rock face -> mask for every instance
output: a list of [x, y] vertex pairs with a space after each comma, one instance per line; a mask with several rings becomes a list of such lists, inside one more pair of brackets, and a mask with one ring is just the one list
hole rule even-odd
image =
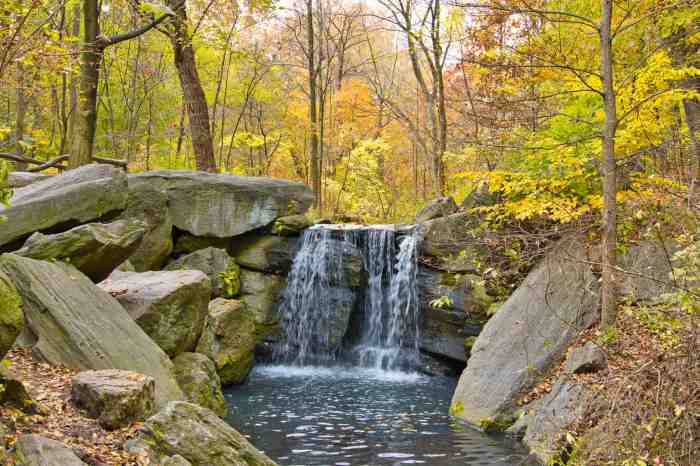
[[40, 173], [26, 172], [9, 172], [7, 180], [8, 186], [15, 189], [24, 187], [34, 183], [40, 181], [44, 180], [50, 177], [50, 175]]
[[576, 373], [595, 372], [604, 369], [607, 365], [607, 357], [604, 351], [597, 345], [589, 340], [583, 347], [574, 349], [566, 360], [565, 366], [565, 370], [570, 373]]
[[126, 208], [120, 218], [131, 221], [137, 221], [146, 225], [146, 232], [140, 245], [129, 258], [136, 271], [140, 272], [152, 270], [159, 270], [165, 263], [173, 248], [173, 240], [172, 233], [173, 227], [171, 215], [168, 206], [168, 199], [166, 194], [153, 187], [146, 184], [139, 184], [135, 186], [130, 183]]
[[217, 299], [210, 303], [207, 319], [198, 344], [196, 351], [205, 355], [214, 361], [221, 383], [226, 384], [243, 383], [253, 366], [256, 341], [256, 326], [255, 315], [242, 301]]
[[311, 191], [304, 184], [268, 178], [241, 177], [229, 175], [186, 171], [164, 170], [133, 175], [129, 176], [129, 183], [135, 187], [144, 184], [153, 186], [167, 194], [174, 225], [178, 228], [194, 235], [227, 238], [235, 236], [272, 223], [275, 219], [284, 216], [303, 213], [307, 210], [313, 199]]
[[539, 374], [545, 372], [558, 360], [580, 331], [586, 328], [594, 321], [598, 304], [598, 284], [585, 260], [585, 247], [580, 240], [574, 238], [560, 241], [488, 322], [474, 344], [468, 365], [462, 375], [452, 400], [451, 413], [473, 424], [485, 427], [506, 423], [511, 420], [515, 399], [520, 392], [533, 384]]
[[40, 357], [50, 363], [82, 370], [101, 369], [119, 369], [130, 370], [148, 375], [155, 379], [156, 400], [159, 405], [172, 400], [184, 398], [175, 380], [172, 363], [167, 356], [140, 328], [114, 298], [96, 286], [86, 277], [68, 264], [39, 261], [10, 254], [0, 256], [0, 268], [13, 282], [22, 298], [27, 328], [37, 338], [33, 350]]
[[235, 257], [237, 263], [246, 268], [268, 273], [287, 274], [291, 268], [297, 248], [297, 242], [296, 238], [285, 237], [270, 235], [262, 235], [250, 234], [233, 240], [231, 246], [231, 252]]
[[211, 359], [201, 353], [181, 353], [174, 360], [176, 378], [188, 401], [211, 410], [221, 417], [226, 416], [228, 409], [221, 388], [221, 382], [214, 364]]
[[111, 275], [109, 279], [98, 284], [102, 289], [113, 295], [135, 321], [171, 358], [183, 352], [193, 351], [199, 338], [207, 312], [207, 308], [211, 294], [211, 282], [205, 274], [195, 270], [133, 273], [129, 272], [119, 272]]
[[272, 229], [272, 234], [283, 236], [297, 236], [305, 229], [312, 225], [312, 222], [306, 215], [299, 214], [277, 218], [274, 223]]
[[264, 325], [274, 325], [278, 322], [279, 318], [277, 311], [282, 292], [286, 285], [286, 279], [283, 277], [258, 272], [245, 269], [241, 269], [241, 289], [240, 298], [247, 306], [250, 311], [254, 314], [256, 323]]
[[22, 309], [22, 304], [21, 299], [17, 291], [7, 275], [0, 272], [0, 304], [2, 307], [0, 313], [0, 359], [1, 361], [12, 346], [24, 327], [25, 321]]
[[453, 198], [451, 197], [441, 197], [431, 201], [422, 209], [417, 213], [413, 223], [421, 223], [441, 217], [453, 214], [457, 212], [458, 208]]
[[112, 369], [108, 370], [86, 371], [77, 374], [72, 381], [72, 400], [79, 407], [85, 410], [90, 417], [98, 419], [101, 426], [108, 430], [112, 430], [127, 426], [136, 421], [143, 421], [154, 412], [155, 404], [155, 382], [153, 378], [136, 372]]
[[211, 247], [225, 250], [229, 248], [230, 238], [218, 238], [192, 235], [185, 232], [178, 234], [173, 251], [174, 255], [179, 255], [192, 253], [198, 250]]
[[159, 457], [180, 455], [194, 466], [275, 466], [274, 462], [256, 449], [239, 433], [209, 410], [187, 402], [172, 402], [147, 421], [140, 431], [139, 436]]
[[423, 237], [421, 244], [421, 254], [428, 259], [435, 268], [451, 272], [465, 272], [474, 273], [478, 272], [476, 265], [487, 252], [482, 244], [481, 233], [476, 233], [474, 229], [479, 225], [479, 219], [472, 214], [464, 213], [457, 213], [448, 216], [434, 219], [426, 222], [421, 225]]
[[16, 443], [15, 450], [17, 465], [22, 466], [87, 466], [72, 450], [60, 442], [34, 434], [28, 434], [20, 437]]
[[144, 235], [145, 231], [143, 224], [124, 221], [119, 221], [107, 224], [94, 223], [82, 225], [61, 233], [50, 235], [39, 233], [33, 234], [16, 254], [40, 260], [57, 260], [68, 262], [96, 282], [103, 280], [138, 248]]
[[188, 270], [198, 270], [206, 274], [210, 279], [212, 286], [212, 293], [213, 297], [233, 298], [240, 292], [240, 268], [236, 262], [225, 250], [209, 247], [207, 248], [198, 250], [192, 253], [181, 257], [169, 263], [165, 269], [169, 271]]
[[619, 278], [621, 294], [629, 297], [636, 301], [650, 300], [659, 297], [662, 293], [672, 292], [672, 258], [677, 249], [677, 245], [670, 242], [664, 243], [657, 241], [642, 241], [630, 247], [629, 251], [621, 258], [620, 267], [624, 270], [632, 272], [632, 274], [622, 274]]
[[11, 406], [24, 412], [30, 414], [36, 414], [38, 411], [38, 407], [32, 399], [24, 384], [7, 368], [0, 364], [0, 405]]
[[29, 185], [16, 190], [10, 202], [11, 207], [0, 207], [0, 214], [8, 219], [0, 224], [0, 247], [35, 232], [57, 226], [73, 223], [83, 223], [98, 219], [109, 213], [123, 209], [125, 205], [127, 188], [126, 175], [119, 169], [110, 165], [91, 164]]

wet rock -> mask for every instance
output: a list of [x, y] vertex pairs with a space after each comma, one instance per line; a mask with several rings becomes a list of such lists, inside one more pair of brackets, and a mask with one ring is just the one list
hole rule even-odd
[[421, 223], [438, 218], [453, 214], [457, 212], [458, 208], [453, 198], [451, 197], [441, 197], [430, 201], [423, 209], [422, 209], [417, 213], [413, 223]]
[[96, 282], [103, 280], [115, 269], [135, 252], [142, 240], [145, 232], [143, 224], [135, 222], [118, 221], [107, 224], [94, 223], [82, 225], [61, 233], [50, 235], [39, 233], [33, 234], [16, 254], [40, 260], [57, 260], [68, 262]]
[[15, 446], [15, 451], [16, 461], [18, 466], [87, 466], [74, 452], [62, 443], [36, 434], [25, 434], [20, 437]]
[[221, 388], [221, 383], [215, 365], [209, 357], [199, 353], [182, 353], [173, 360], [176, 378], [188, 401], [211, 410], [221, 417], [226, 416], [228, 409]]
[[72, 378], [72, 401], [79, 407], [85, 410], [89, 417], [98, 419], [99, 425], [108, 430], [112, 430], [127, 426], [136, 421], [143, 421], [154, 412], [155, 404], [155, 382], [153, 378], [133, 371], [110, 369], [111, 370], [83, 371]]
[[107, 280], [100, 283], [99, 287], [113, 295], [135, 321], [171, 358], [183, 352], [193, 351], [200, 336], [206, 315], [211, 293], [211, 282], [205, 274], [197, 270], [134, 273], [126, 272], [115, 273]]
[[8, 276], [0, 272], [0, 302], [2, 306], [0, 314], [0, 359], [1, 361], [13, 345], [15, 341], [22, 331], [25, 325], [25, 321], [22, 309], [22, 303], [21, 298]]
[[240, 268], [236, 262], [225, 250], [209, 247], [180, 257], [170, 262], [165, 269], [167, 271], [190, 270], [198, 270], [206, 274], [210, 279], [212, 286], [212, 296], [216, 297], [231, 298], [235, 297], [240, 291]]
[[565, 370], [570, 373], [578, 373], [595, 372], [604, 369], [607, 365], [607, 356], [600, 346], [589, 340], [584, 346], [573, 350], [566, 361], [565, 366]]
[[250, 311], [254, 314], [256, 323], [264, 325], [274, 325], [279, 321], [278, 308], [280, 302], [281, 294], [286, 285], [286, 279], [280, 276], [262, 273], [246, 269], [241, 269], [241, 285], [240, 298], [247, 306]]
[[273, 234], [281, 236], [298, 236], [304, 230], [312, 225], [313, 223], [306, 215], [300, 214], [287, 216], [278, 218], [274, 223], [271, 230]]
[[236, 262], [246, 268], [266, 273], [287, 274], [291, 268], [297, 248], [297, 239], [288, 237], [269, 235], [261, 235], [253, 233], [236, 238], [232, 241], [230, 246], [232, 255], [236, 258]]
[[50, 175], [40, 173], [26, 172], [15, 171], [8, 174], [7, 181], [8, 186], [15, 189], [24, 187], [29, 185], [46, 179], [50, 177]]

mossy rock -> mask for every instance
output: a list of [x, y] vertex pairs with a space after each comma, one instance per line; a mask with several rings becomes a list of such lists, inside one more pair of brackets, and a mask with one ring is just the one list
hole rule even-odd
[[208, 247], [178, 258], [168, 264], [165, 269], [169, 271], [186, 270], [198, 270], [206, 274], [211, 281], [212, 287], [212, 295], [215, 297], [232, 298], [238, 295], [240, 288], [240, 268], [235, 259], [229, 256], [226, 250], [218, 248]]
[[0, 405], [10, 406], [28, 414], [36, 414], [38, 411], [38, 405], [32, 399], [23, 383], [0, 361]]
[[312, 225], [314, 223], [305, 215], [300, 214], [298, 215], [294, 215], [277, 218], [272, 227], [272, 233], [281, 236], [297, 236], [304, 230]]
[[202, 249], [209, 248], [227, 249], [229, 245], [229, 239], [225, 238], [221, 238], [201, 236], [196, 236], [185, 232], [177, 237], [173, 250], [173, 254], [178, 255], [189, 254]]
[[213, 361], [203, 354], [190, 352], [181, 354], [173, 360], [175, 368], [176, 379], [188, 400], [198, 405], [212, 410], [220, 417], [226, 416], [228, 409], [221, 388], [221, 382]]
[[0, 306], [2, 306], [2, 312], [0, 312], [0, 359], [2, 359], [12, 346], [24, 327], [25, 321], [22, 306], [22, 301], [20, 296], [9, 278], [0, 271]]

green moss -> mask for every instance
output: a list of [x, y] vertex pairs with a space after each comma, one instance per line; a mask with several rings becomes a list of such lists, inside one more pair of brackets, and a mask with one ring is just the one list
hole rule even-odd
[[514, 422], [504, 419], [500, 418], [484, 418], [479, 421], [479, 425], [484, 431], [489, 432], [503, 432], [509, 428]]
[[209, 247], [213, 247], [227, 250], [229, 241], [224, 238], [220, 238], [197, 236], [186, 233], [177, 238], [173, 251], [174, 254], [186, 254]]
[[239, 294], [241, 285], [240, 280], [240, 266], [231, 258], [228, 269], [224, 272], [219, 273], [219, 276], [223, 284], [223, 289], [222, 293], [224, 298], [233, 298]]
[[24, 318], [21, 299], [17, 291], [8, 278], [4, 275], [0, 273], [0, 308], [3, 312], [0, 312], [0, 358], [2, 358], [11, 347], [24, 326]]
[[476, 336], [469, 336], [471, 337], [467, 337], [464, 342], [465, 349], [469, 350], [470, 352], [476, 342], [477, 338]]
[[451, 416], [460, 416], [464, 411], [464, 406], [463, 402], [458, 400], [451, 404], [449, 412]]

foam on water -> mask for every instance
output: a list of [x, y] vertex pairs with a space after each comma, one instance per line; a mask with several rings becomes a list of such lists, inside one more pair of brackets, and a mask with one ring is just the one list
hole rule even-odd
[[284, 365], [267, 365], [256, 368], [256, 372], [261, 376], [265, 377], [288, 378], [297, 378], [301, 377], [310, 378], [342, 380], [371, 380], [384, 382], [417, 384], [422, 383], [429, 383], [431, 377], [415, 372], [408, 372], [387, 370], [372, 367], [368, 368], [360, 367], [333, 366], [329, 367], [325, 366], [306, 366]]

